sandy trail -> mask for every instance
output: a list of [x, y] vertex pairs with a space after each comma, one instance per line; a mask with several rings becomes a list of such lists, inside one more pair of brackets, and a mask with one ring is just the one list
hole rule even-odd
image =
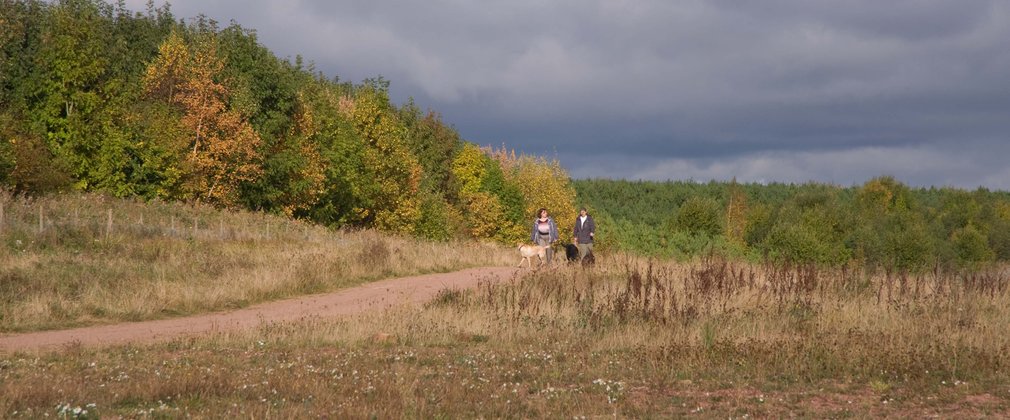
[[441, 290], [448, 288], [474, 288], [480, 280], [500, 281], [515, 277], [520, 270], [513, 267], [482, 267], [453, 272], [387, 279], [329, 293], [306, 296], [264, 303], [236, 310], [169, 319], [84, 327], [75, 329], [46, 331], [18, 334], [0, 335], [0, 354], [18, 351], [49, 350], [69, 345], [96, 346], [132, 343], [149, 343], [208, 333], [251, 329], [267, 323], [355, 314], [371, 310], [379, 310], [402, 304], [412, 304], [429, 300]]

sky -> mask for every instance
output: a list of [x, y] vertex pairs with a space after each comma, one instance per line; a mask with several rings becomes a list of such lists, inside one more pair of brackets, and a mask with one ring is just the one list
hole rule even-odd
[[[232, 22], [256, 31], [259, 41], [281, 58], [301, 57], [327, 76], [357, 82], [380, 75], [391, 82], [390, 96], [399, 105], [411, 97], [421, 108], [436, 111], [468, 141], [558, 159], [573, 178], [591, 178], [802, 183], [811, 181], [851, 186], [885, 174], [913, 186], [946, 186], [1010, 190], [1010, 2], [1003, 0], [600, 0], [418, 1], [240, 0], [173, 0], [170, 7], [176, 19], [190, 19], [201, 13], [225, 25]], [[148, 0], [126, 0], [126, 6], [142, 12]]]

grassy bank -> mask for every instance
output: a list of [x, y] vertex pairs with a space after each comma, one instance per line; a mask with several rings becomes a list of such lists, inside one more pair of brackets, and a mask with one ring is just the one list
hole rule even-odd
[[62, 195], [33, 199], [0, 194], [0, 332], [17, 332], [159, 318], [241, 307], [263, 301], [337, 289], [380, 278], [457, 270], [465, 267], [512, 264], [512, 255], [499, 246], [468, 243], [434, 243], [376, 233], [371, 231], [335, 232], [322, 227], [274, 216], [173, 203], [123, 200], [94, 195]]
[[808, 417], [926, 416], [973, 417], [1010, 415], [1010, 336], [1005, 325], [1010, 316], [1005, 270], [962, 275], [940, 273], [904, 278], [797, 267], [740, 265], [710, 258], [690, 265], [651, 263], [609, 256], [591, 270], [563, 266], [500, 284], [485, 283], [473, 291], [446, 290], [428, 305], [348, 318], [279, 325], [266, 324], [258, 331], [99, 351], [72, 347], [46, 355], [16, 354], [0, 360], [0, 413], [33, 417], [79, 407], [103, 415], [148, 416], [210, 416], [461, 417], [665, 417], [697, 414], [722, 418], [803, 416]]

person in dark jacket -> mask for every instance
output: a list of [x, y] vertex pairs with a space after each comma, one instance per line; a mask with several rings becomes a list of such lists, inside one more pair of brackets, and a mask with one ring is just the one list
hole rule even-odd
[[553, 255], [552, 244], [559, 239], [558, 231], [555, 222], [548, 214], [546, 208], [540, 208], [537, 212], [537, 217], [533, 223], [531, 235], [531, 241], [535, 244], [542, 246], [546, 246], [547, 263], [551, 262]]
[[579, 216], [576, 218], [573, 233], [573, 238], [579, 250], [579, 257], [580, 261], [586, 258], [586, 255], [592, 253], [593, 243], [595, 231], [595, 223], [592, 217], [588, 215], [586, 208], [584, 207], [579, 210]]

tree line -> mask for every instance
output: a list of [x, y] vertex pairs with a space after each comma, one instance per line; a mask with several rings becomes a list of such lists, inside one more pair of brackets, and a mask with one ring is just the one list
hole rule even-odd
[[432, 239], [475, 238], [509, 242], [527, 240], [534, 210], [543, 206], [554, 212], [564, 241], [569, 240], [576, 206], [587, 205], [598, 221], [597, 249], [620, 249], [648, 255], [687, 258], [714, 251], [747, 258], [839, 265], [854, 263], [909, 272], [939, 267], [972, 267], [1010, 259], [1010, 194], [982, 189], [910, 188], [887, 176], [851, 188], [820, 184], [766, 184], [625, 181], [596, 179], [572, 181], [557, 161], [469, 143], [435, 111], [423, 111], [412, 99], [399, 106], [389, 101], [389, 81], [378, 76], [355, 84], [322, 74], [300, 57], [280, 59], [258, 42], [255, 32], [233, 23], [224, 27], [206, 17], [177, 21], [167, 4], [137, 13], [100, 0], [0, 1], [0, 187], [28, 195], [73, 190], [152, 200], [182, 200], [286, 215], [334, 227], [371, 228]]
[[150, 1], [145, 12], [128, 11], [122, 1], [112, 4], [100, 0], [0, 1], [0, 187], [29, 195], [70, 190], [98, 192], [121, 197], [188, 201], [288, 215], [335, 227], [373, 228], [438, 240], [465, 237], [512, 241], [525, 239], [536, 207], [574, 208], [575, 192], [558, 161], [470, 144], [435, 111], [424, 111], [412, 100], [397, 106], [388, 97], [389, 81], [379, 77], [355, 83], [324, 75], [300, 57], [280, 59], [258, 42], [255, 32], [233, 23], [224, 27], [202, 16], [188, 21], [175, 19], [168, 5], [157, 7]]
[[846, 187], [818, 183], [796, 184], [746, 184], [733, 181], [701, 183], [686, 181], [651, 182], [596, 179], [572, 181], [577, 194], [595, 213], [600, 232], [598, 246], [656, 256], [686, 258], [714, 252], [757, 260], [767, 260], [835, 266], [851, 264], [907, 273], [941, 269], [977, 268], [993, 262], [1010, 260], [1010, 193], [982, 188], [972, 191], [953, 188], [912, 188], [889, 176], [880, 176], [858, 186]]

